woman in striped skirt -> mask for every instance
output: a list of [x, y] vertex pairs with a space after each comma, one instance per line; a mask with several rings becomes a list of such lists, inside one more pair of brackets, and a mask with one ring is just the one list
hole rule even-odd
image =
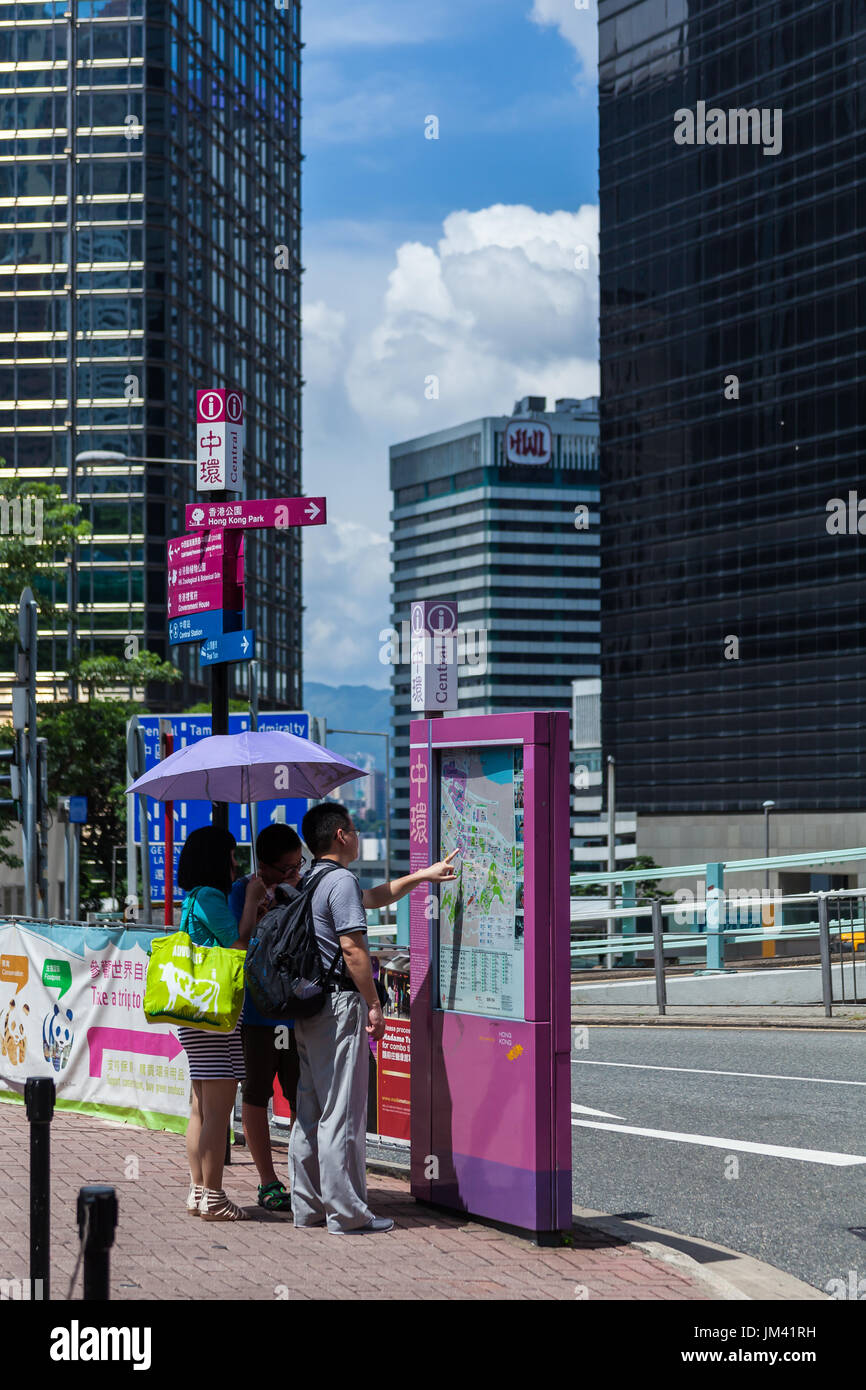
[[[248, 1219], [245, 1211], [227, 1198], [222, 1186], [227, 1131], [239, 1082], [244, 1076], [240, 1021], [232, 1033], [217, 1033], [180, 1026], [177, 1035], [186, 1052], [192, 1086], [192, 1104], [186, 1139], [191, 1184], [187, 1204], [188, 1213], [209, 1221]], [[197, 945], [246, 949], [266, 887], [256, 875], [248, 881], [242, 915], [239, 924], [227, 905], [235, 861], [235, 838], [230, 832], [209, 825], [191, 832], [178, 859], [177, 885], [187, 892], [180, 926]]]

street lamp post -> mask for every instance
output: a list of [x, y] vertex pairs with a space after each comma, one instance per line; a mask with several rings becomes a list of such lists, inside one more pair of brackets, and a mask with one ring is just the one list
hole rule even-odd
[[[615, 871], [616, 863], [615, 762], [615, 757], [608, 755], [607, 760], [607, 871], [609, 875]], [[609, 914], [614, 910], [616, 899], [616, 884], [609, 880], [607, 888], [607, 902]], [[616, 930], [613, 916], [608, 915], [606, 922], [606, 937], [611, 938]], [[605, 961], [607, 970], [614, 967], [614, 954], [608, 951]]]
[[[772, 800], [765, 800], [762, 804], [764, 812], [765, 822], [765, 858], [769, 859], [770, 853], [770, 840], [769, 817], [770, 811], [774, 808], [776, 803]], [[769, 895], [770, 881], [770, 871], [768, 866], [765, 871], [765, 889], [768, 897]]]
[[150, 457], [151, 456], [133, 457], [117, 451], [101, 450], [89, 450], [76, 454], [75, 459], [76, 465], [82, 463], [129, 463], [133, 464], [144, 463], [178, 464], [196, 466], [196, 460], [185, 459]]

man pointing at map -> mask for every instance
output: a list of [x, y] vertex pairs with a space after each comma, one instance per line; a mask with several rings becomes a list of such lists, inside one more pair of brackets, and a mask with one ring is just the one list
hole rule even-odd
[[[311, 898], [313, 923], [323, 962], [334, 967], [322, 1011], [294, 1022], [300, 1066], [296, 1118], [292, 1129], [289, 1157], [294, 1221], [297, 1229], [326, 1225], [333, 1235], [384, 1232], [394, 1227], [391, 1219], [374, 1217], [366, 1202], [366, 1124], [369, 1059], [368, 1037], [377, 1041], [385, 1034], [385, 1021], [375, 987], [367, 944], [365, 909], [395, 902], [422, 881], [448, 883], [457, 877], [451, 863], [455, 852], [428, 868], [362, 893], [357, 877], [348, 868], [358, 857], [359, 834], [345, 805], [328, 801], [312, 806], [303, 819], [302, 834], [315, 859], [308, 876], [320, 879]], [[325, 861], [336, 863], [342, 872], [321, 872]]]

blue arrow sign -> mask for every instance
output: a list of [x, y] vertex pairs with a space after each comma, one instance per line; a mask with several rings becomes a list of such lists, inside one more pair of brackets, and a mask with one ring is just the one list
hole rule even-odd
[[218, 609], [169, 620], [169, 646], [192, 642], [207, 642], [226, 633], [241, 630], [243, 623], [243, 610]]
[[246, 629], [239, 632], [230, 632], [212, 638], [204, 643], [200, 650], [200, 661], [203, 666], [229, 662], [251, 660], [255, 655], [254, 629]]

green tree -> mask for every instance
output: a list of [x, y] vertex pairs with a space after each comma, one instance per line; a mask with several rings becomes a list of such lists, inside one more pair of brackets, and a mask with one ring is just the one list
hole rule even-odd
[[0, 650], [18, 639], [18, 607], [22, 590], [30, 585], [36, 600], [40, 621], [51, 619], [56, 611], [51, 590], [65, 581], [67, 557], [74, 541], [90, 534], [90, 524], [79, 519], [79, 507], [64, 502], [61, 489], [53, 484], [21, 479], [17, 476], [0, 479]]
[[[644, 880], [640, 880], [635, 884], [636, 898], [641, 899], [657, 900], [661, 902], [670, 902], [674, 900], [671, 892], [660, 890], [658, 886], [659, 881], [657, 877], [650, 877]], [[647, 869], [647, 870], [658, 869], [662, 867], [657, 865], [653, 857], [645, 855], [640, 855], [625, 866], [630, 870]]]
[[86, 795], [88, 799], [88, 824], [81, 829], [81, 907], [97, 910], [100, 899], [110, 892], [113, 852], [126, 844], [126, 720], [143, 709], [142, 703], [118, 697], [114, 692], [141, 687], [152, 681], [174, 684], [182, 678], [179, 670], [146, 650], [128, 661], [119, 658], [101, 657], [78, 660], [74, 667], [76, 678], [89, 699], [76, 702], [65, 701], [39, 710], [39, 734], [48, 738], [49, 801], [54, 804], [61, 795]]
[[[60, 487], [53, 484], [21, 479], [17, 474], [10, 478], [0, 478], [0, 667], [14, 669], [14, 651], [18, 636], [18, 610], [22, 591], [29, 585], [36, 600], [40, 623], [50, 621], [57, 613], [53, 595], [60, 586], [65, 599], [66, 561], [73, 541], [90, 534], [90, 524], [79, 519], [79, 507], [65, 503]], [[8, 812], [0, 812], [0, 864], [19, 868], [22, 860], [12, 850], [15, 820]], [[9, 747], [14, 736], [11, 727], [0, 732], [0, 746]]]
[[[212, 706], [210, 702], [199, 702], [188, 707], [184, 712], [190, 714], [211, 714], [212, 710]], [[234, 712], [243, 713], [248, 713], [249, 709], [249, 702], [239, 698], [231, 698], [229, 702], [229, 709], [230, 713]]]
[[71, 670], [79, 686], [91, 701], [106, 693], [119, 692], [143, 687], [152, 682], [172, 684], [182, 679], [179, 669], [150, 652], [144, 651], [127, 659], [120, 657], [106, 656], [79, 658], [72, 663]]
[[[674, 901], [672, 893], [658, 889], [658, 878], [650, 877], [640, 880], [635, 885], [636, 898], [648, 900], [656, 899], [662, 902]], [[644, 869], [649, 870], [660, 868], [651, 856], [639, 855], [633, 860], [619, 864], [618, 868], [626, 870]], [[597, 883], [573, 887], [571, 891], [574, 896], [606, 897], [607, 884]]]

